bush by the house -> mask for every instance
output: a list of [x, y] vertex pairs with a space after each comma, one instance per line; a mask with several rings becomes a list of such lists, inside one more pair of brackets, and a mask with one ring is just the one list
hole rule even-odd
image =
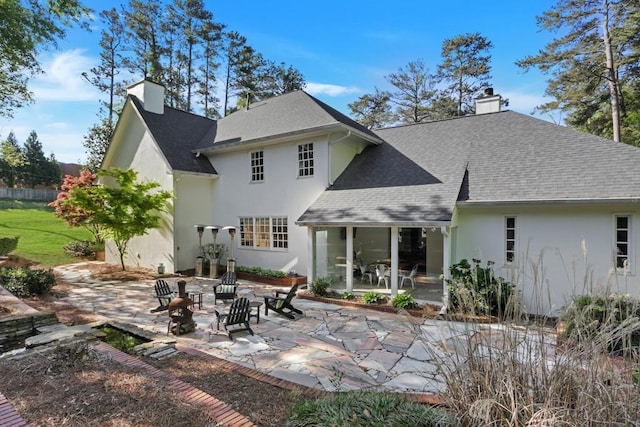
[[260, 267], [236, 266], [234, 271], [238, 272], [252, 274], [261, 276], [266, 277], [280, 278], [284, 278], [288, 277], [287, 273], [283, 272], [279, 270], [273, 270], [267, 269]]
[[94, 243], [85, 240], [81, 241], [76, 240], [67, 243], [63, 247], [63, 251], [67, 254], [74, 257], [83, 258], [89, 257], [95, 255]]
[[38, 269], [33, 269], [27, 265], [20, 267], [6, 267], [0, 269], [0, 281], [6, 290], [19, 297], [27, 297], [37, 295], [46, 295], [56, 283], [54, 274], [50, 271]]
[[18, 244], [19, 236], [14, 236], [16, 237], [8, 237], [0, 238], [0, 256], [4, 256], [8, 254], [16, 249]]
[[483, 267], [480, 260], [473, 259], [474, 266], [464, 259], [450, 267], [451, 278], [446, 280], [449, 293], [449, 310], [455, 312], [489, 315], [504, 317], [507, 312], [513, 310], [515, 294], [514, 286], [500, 277], [495, 277], [492, 266], [494, 263], [490, 261]]
[[446, 426], [451, 425], [447, 413], [442, 410], [413, 402], [397, 394], [387, 393], [353, 391], [340, 393], [319, 400], [305, 400], [294, 407], [286, 425], [291, 427], [306, 426], [403, 426], [425, 427]]
[[380, 303], [384, 301], [384, 297], [381, 293], [373, 291], [370, 291], [363, 294], [362, 297], [363, 302], [367, 304], [375, 304]]
[[319, 296], [328, 296], [328, 291], [333, 282], [332, 278], [328, 277], [322, 277], [317, 279], [310, 285], [309, 289], [314, 295]]
[[565, 308], [562, 315], [562, 320], [566, 323], [565, 335], [577, 341], [586, 341], [601, 340], [606, 337], [606, 345], [609, 351], [616, 352], [622, 351], [626, 352], [633, 347], [640, 347], [640, 300], [628, 295], [611, 294], [609, 295], [585, 295], [574, 298]]
[[392, 305], [397, 308], [401, 308], [403, 309], [410, 308], [414, 308], [416, 304], [415, 303], [413, 296], [409, 294], [397, 294], [392, 300]]

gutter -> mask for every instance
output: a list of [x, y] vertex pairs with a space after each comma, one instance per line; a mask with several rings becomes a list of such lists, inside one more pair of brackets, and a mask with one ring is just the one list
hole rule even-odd
[[456, 206], [464, 207], [483, 206], [496, 206], [513, 205], [517, 206], [536, 205], [584, 205], [607, 204], [613, 203], [622, 204], [631, 204], [640, 203], [640, 197], [625, 197], [621, 198], [586, 199], [544, 199], [522, 200], [490, 200], [468, 201], [460, 201], [456, 202]]
[[343, 223], [331, 222], [299, 221], [295, 221], [295, 224], [300, 226], [317, 227], [345, 227], [350, 226], [354, 227], [371, 228], [391, 227], [393, 226], [409, 228], [428, 227], [447, 227], [452, 225], [451, 221], [437, 221], [415, 222], [371, 222], [363, 223], [345, 222]]

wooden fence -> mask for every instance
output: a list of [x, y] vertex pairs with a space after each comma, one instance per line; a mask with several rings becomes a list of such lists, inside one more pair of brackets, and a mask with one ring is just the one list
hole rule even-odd
[[55, 200], [60, 190], [46, 189], [15, 188], [0, 188], [0, 199], [21, 200], [51, 202]]

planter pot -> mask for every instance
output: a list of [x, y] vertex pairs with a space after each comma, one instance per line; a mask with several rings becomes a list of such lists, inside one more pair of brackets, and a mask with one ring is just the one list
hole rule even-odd
[[105, 251], [95, 251], [95, 259], [98, 261], [104, 261], [105, 259]]
[[296, 284], [301, 285], [307, 283], [307, 276], [296, 276], [281, 278], [270, 277], [253, 274], [242, 272], [236, 272], [237, 278], [247, 280], [263, 283], [276, 286], [292, 286]]

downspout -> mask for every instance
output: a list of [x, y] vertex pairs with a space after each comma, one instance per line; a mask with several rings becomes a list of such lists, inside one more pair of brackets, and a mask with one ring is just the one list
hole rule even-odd
[[350, 137], [352, 135], [352, 131], [348, 130], [346, 134], [333, 141], [329, 141], [328, 146], [328, 159], [327, 163], [328, 167], [328, 183], [330, 187], [333, 183], [333, 180], [331, 174], [332, 159], [331, 146], [332, 146], [341, 141], [345, 139]]
[[439, 314], [442, 315], [446, 314], [447, 312], [449, 301], [449, 295], [447, 282], [450, 278], [450, 274], [449, 267], [450, 264], [451, 246], [449, 228], [445, 226], [441, 226], [441, 232], [443, 236], [443, 305], [441, 309]]

